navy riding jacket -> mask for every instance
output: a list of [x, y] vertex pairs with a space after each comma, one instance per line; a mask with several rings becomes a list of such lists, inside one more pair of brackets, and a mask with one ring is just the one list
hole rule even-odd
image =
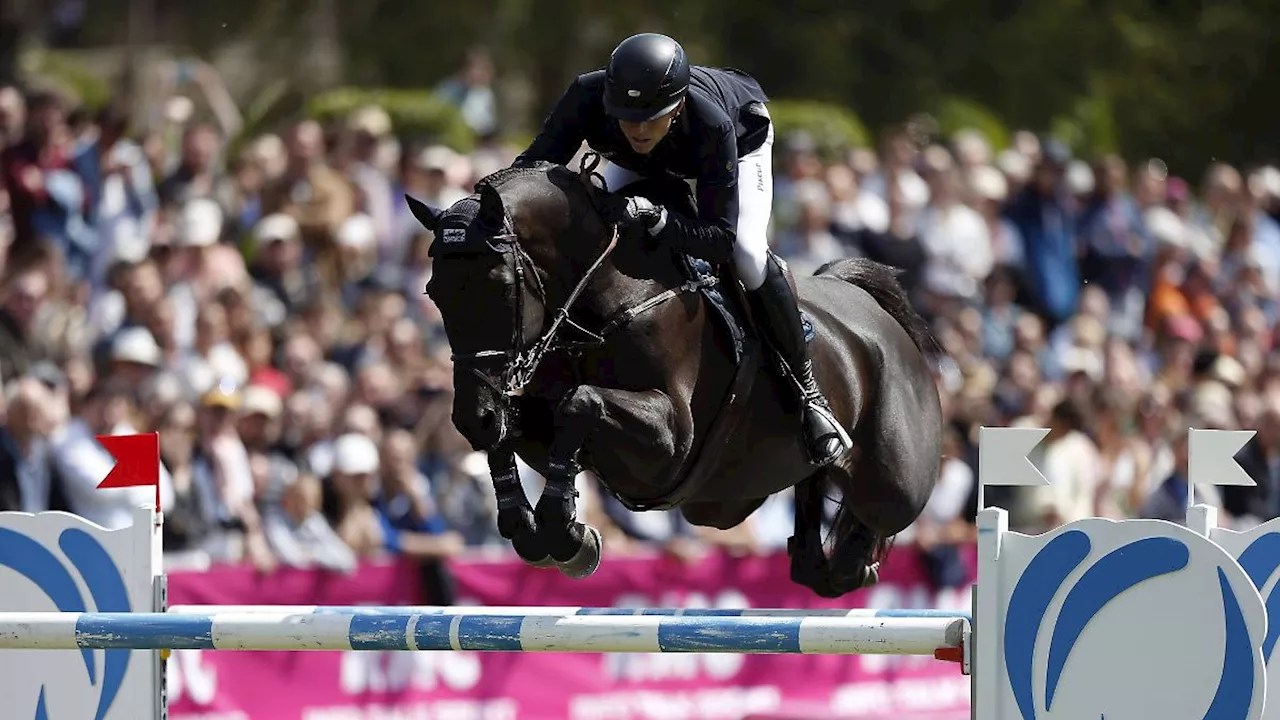
[[566, 165], [584, 142], [614, 164], [647, 177], [664, 175], [696, 182], [698, 218], [686, 218], [670, 213], [660, 238], [709, 260], [724, 261], [730, 257], [735, 240], [738, 215], [738, 160], [763, 146], [771, 124], [762, 107], [769, 100], [756, 80], [737, 70], [693, 66], [685, 106], [665, 137], [645, 156], [632, 150], [617, 121], [607, 116], [603, 104], [606, 71], [600, 70], [580, 75], [556, 104], [538, 136], [516, 162], [547, 161]]

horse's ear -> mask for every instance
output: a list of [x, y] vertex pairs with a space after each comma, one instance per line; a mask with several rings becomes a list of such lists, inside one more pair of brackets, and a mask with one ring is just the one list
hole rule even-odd
[[412, 214], [426, 229], [430, 230], [433, 234], [437, 232], [442, 211], [434, 208], [407, 194], [404, 197]]
[[501, 228], [505, 223], [505, 212], [502, 199], [498, 192], [489, 184], [479, 184], [478, 189], [480, 205], [478, 217], [486, 227], [495, 228]]

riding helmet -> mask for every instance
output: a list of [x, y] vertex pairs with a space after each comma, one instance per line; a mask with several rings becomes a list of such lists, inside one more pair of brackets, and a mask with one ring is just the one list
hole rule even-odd
[[613, 52], [607, 65], [604, 101], [606, 112], [615, 119], [632, 122], [642, 122], [656, 118], [673, 110], [685, 96], [689, 86], [690, 68], [684, 49], [673, 39], [662, 34], [646, 33], [633, 36], [623, 41]]

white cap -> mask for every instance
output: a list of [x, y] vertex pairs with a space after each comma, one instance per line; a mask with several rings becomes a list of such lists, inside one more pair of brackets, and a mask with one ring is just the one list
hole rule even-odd
[[366, 248], [374, 244], [376, 240], [376, 229], [372, 218], [365, 214], [356, 214], [345, 220], [338, 230], [336, 239], [339, 245], [360, 248]]
[[447, 146], [436, 145], [425, 148], [417, 158], [419, 167], [425, 170], [436, 170], [446, 172], [455, 160], [455, 152]]
[[358, 109], [351, 114], [348, 119], [348, 128], [353, 131], [364, 132], [374, 137], [383, 137], [392, 131], [392, 120], [386, 111], [377, 105], [370, 105]]
[[1095, 187], [1095, 178], [1092, 168], [1084, 161], [1076, 159], [1069, 162], [1066, 168], [1065, 177], [1065, 183], [1069, 191], [1074, 195], [1080, 195], [1092, 192]]
[[1029, 177], [1031, 169], [1030, 159], [1024, 154], [1014, 149], [1006, 149], [997, 154], [995, 164], [1005, 175], [1018, 181], [1024, 181]]
[[270, 389], [261, 385], [248, 385], [243, 392], [240, 409], [243, 415], [261, 414], [273, 419], [281, 414], [283, 407], [283, 401], [277, 393]]
[[161, 366], [163, 355], [162, 350], [152, 335], [146, 328], [138, 326], [123, 328], [116, 335], [112, 342], [110, 356], [112, 361], [129, 362], [156, 367]]
[[148, 256], [151, 248], [150, 240], [137, 220], [129, 217], [121, 217], [114, 222], [109, 230], [111, 234], [113, 259], [131, 264], [140, 262]]
[[1003, 174], [994, 167], [987, 165], [974, 167], [970, 175], [970, 184], [975, 193], [984, 199], [998, 201], [1004, 200], [1008, 192], [1008, 184]]
[[178, 244], [185, 247], [204, 247], [214, 245], [222, 235], [223, 213], [220, 207], [215, 201], [205, 198], [195, 198], [188, 201], [182, 208], [177, 231]]
[[282, 213], [275, 213], [262, 218], [255, 226], [253, 232], [254, 238], [259, 245], [265, 245], [272, 241], [293, 241], [298, 239], [300, 235], [300, 229], [298, 223], [292, 216]]
[[351, 475], [374, 473], [379, 470], [379, 455], [377, 447], [371, 439], [364, 435], [349, 433], [336, 438], [333, 445], [333, 472]]

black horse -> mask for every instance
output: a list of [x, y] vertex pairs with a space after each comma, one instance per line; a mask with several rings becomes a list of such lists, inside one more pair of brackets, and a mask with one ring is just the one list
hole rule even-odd
[[[407, 196], [414, 217], [434, 233], [434, 271], [426, 292], [439, 307], [454, 356], [453, 422], [474, 448], [487, 452], [499, 506], [498, 527], [526, 562], [582, 578], [594, 572], [602, 555], [599, 532], [576, 521], [574, 478], [584, 467], [594, 472], [607, 489], [633, 510], [678, 508], [695, 526], [736, 527], [772, 494], [796, 485], [796, 533], [789, 542], [793, 580], [831, 598], [876, 581], [876, 568], [894, 536], [918, 518], [938, 478], [942, 424], [939, 397], [925, 355], [927, 327], [911, 308], [892, 268], [858, 258], [836, 262], [794, 283], [813, 333], [815, 372], [836, 414], [855, 441], [855, 449], [829, 467], [814, 469], [800, 441], [795, 394], [778, 375], [785, 370], [753, 338], [738, 283], [728, 282], [676, 249], [654, 247], [646, 237], [623, 237], [602, 219], [598, 204], [616, 199], [590, 183], [590, 168], [578, 173], [557, 164], [505, 169], [477, 182], [476, 194], [441, 212]], [[645, 180], [626, 188], [686, 213], [694, 212], [688, 185], [680, 180]], [[516, 454], [548, 479], [535, 511], [525, 496], [516, 473]], [[840, 503], [828, 536], [832, 546], [829, 557], [822, 541], [823, 505], [828, 489], [838, 490]], [[770, 361], [778, 372], [761, 372]]]

